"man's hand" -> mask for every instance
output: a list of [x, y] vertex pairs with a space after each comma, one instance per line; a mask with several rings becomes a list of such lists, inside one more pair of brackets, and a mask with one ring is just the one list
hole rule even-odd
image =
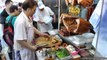
[[50, 36], [46, 33], [41, 33], [40, 36], [48, 37]]
[[44, 20], [42, 20], [37, 21], [41, 24], [45, 23], [42, 21]]
[[38, 47], [36, 45], [32, 46], [32, 50], [31, 48], [32, 51], [36, 51]]

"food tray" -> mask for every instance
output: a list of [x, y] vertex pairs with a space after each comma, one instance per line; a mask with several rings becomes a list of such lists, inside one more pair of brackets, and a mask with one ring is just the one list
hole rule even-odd
[[56, 45], [59, 45], [63, 42], [61, 41], [57, 38], [58, 37], [52, 36], [48, 37], [40, 37], [35, 40], [35, 44], [39, 46], [44, 45], [46, 45], [43, 47], [52, 47]]

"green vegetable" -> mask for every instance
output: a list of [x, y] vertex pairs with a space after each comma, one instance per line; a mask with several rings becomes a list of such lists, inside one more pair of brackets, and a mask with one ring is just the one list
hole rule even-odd
[[69, 56], [71, 54], [65, 49], [61, 49], [57, 51], [56, 52], [56, 56], [57, 54], [58, 58], [63, 58]]

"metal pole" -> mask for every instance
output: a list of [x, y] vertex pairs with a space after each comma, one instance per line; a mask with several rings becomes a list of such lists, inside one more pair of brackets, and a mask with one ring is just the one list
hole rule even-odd
[[61, 4], [61, 0], [59, 0], [58, 11], [58, 32], [60, 28], [60, 12], [61, 14], [60, 10]]

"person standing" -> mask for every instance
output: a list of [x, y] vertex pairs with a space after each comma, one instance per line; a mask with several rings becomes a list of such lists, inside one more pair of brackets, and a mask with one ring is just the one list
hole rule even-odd
[[2, 39], [4, 26], [6, 19], [7, 15], [8, 17], [10, 12], [9, 11], [10, 6], [14, 3], [10, 0], [6, 0], [5, 3], [6, 8], [1, 12], [0, 17], [0, 33], [1, 31], [0, 37], [1, 35], [0, 39], [2, 40], [1, 43], [2, 43], [3, 39]]
[[[12, 23], [12, 27], [14, 27], [14, 23], [16, 19], [19, 14], [18, 7], [16, 5], [12, 5], [9, 9], [10, 14], [9, 15], [6, 19], [6, 22], [4, 23], [9, 23], [12, 18], [11, 25]], [[8, 53], [11, 60], [14, 58], [12, 58], [13, 54], [12, 56], [13, 48], [10, 48], [9, 44], [8, 46], [9, 47], [8, 51], [9, 49]], [[4, 24], [4, 29], [6, 27]], [[6, 35], [4, 32], [4, 36]], [[14, 37], [14, 36], [15, 35], [11, 36]], [[13, 30], [14, 30], [14, 29], [13, 28]], [[13, 33], [14, 33], [14, 32], [13, 31]], [[5, 39], [6, 38], [4, 38], [4, 39]], [[7, 44], [8, 44], [8, 43], [7, 42]]]
[[40, 31], [43, 32], [48, 32], [48, 31], [53, 29], [52, 22], [56, 22], [56, 20], [54, 19], [56, 19], [53, 11], [48, 7], [44, 5], [42, 1], [39, 1], [38, 4], [38, 8], [37, 8], [35, 13], [34, 16], [34, 22], [35, 20], [37, 22], [37, 26]]
[[33, 27], [33, 23], [32, 22], [34, 21], [30, 20], [29, 16], [30, 17], [32, 17], [34, 13], [37, 6], [37, 3], [35, 1], [31, 0], [26, 0], [22, 5], [23, 10], [19, 15], [16, 20], [14, 24], [14, 46], [15, 56], [15, 60], [35, 60], [35, 52], [37, 48], [37, 46], [32, 44], [34, 37], [34, 33], [35, 33], [41, 36], [45, 36], [47, 34], [43, 33], [42, 33], [35, 28]]
[[9, 10], [10, 6], [14, 3], [10, 0], [6, 0], [5, 2], [5, 6], [4, 10], [0, 13], [0, 38], [1, 42], [0, 43], [2, 46], [1, 50], [2, 49], [3, 50], [2, 53], [5, 53], [6, 57], [6, 59], [10, 60], [9, 59], [7, 51], [9, 50], [4, 51], [4, 49], [6, 49], [8, 47], [3, 38], [3, 32], [4, 26], [6, 19], [7, 15], [8, 17], [10, 13]]

